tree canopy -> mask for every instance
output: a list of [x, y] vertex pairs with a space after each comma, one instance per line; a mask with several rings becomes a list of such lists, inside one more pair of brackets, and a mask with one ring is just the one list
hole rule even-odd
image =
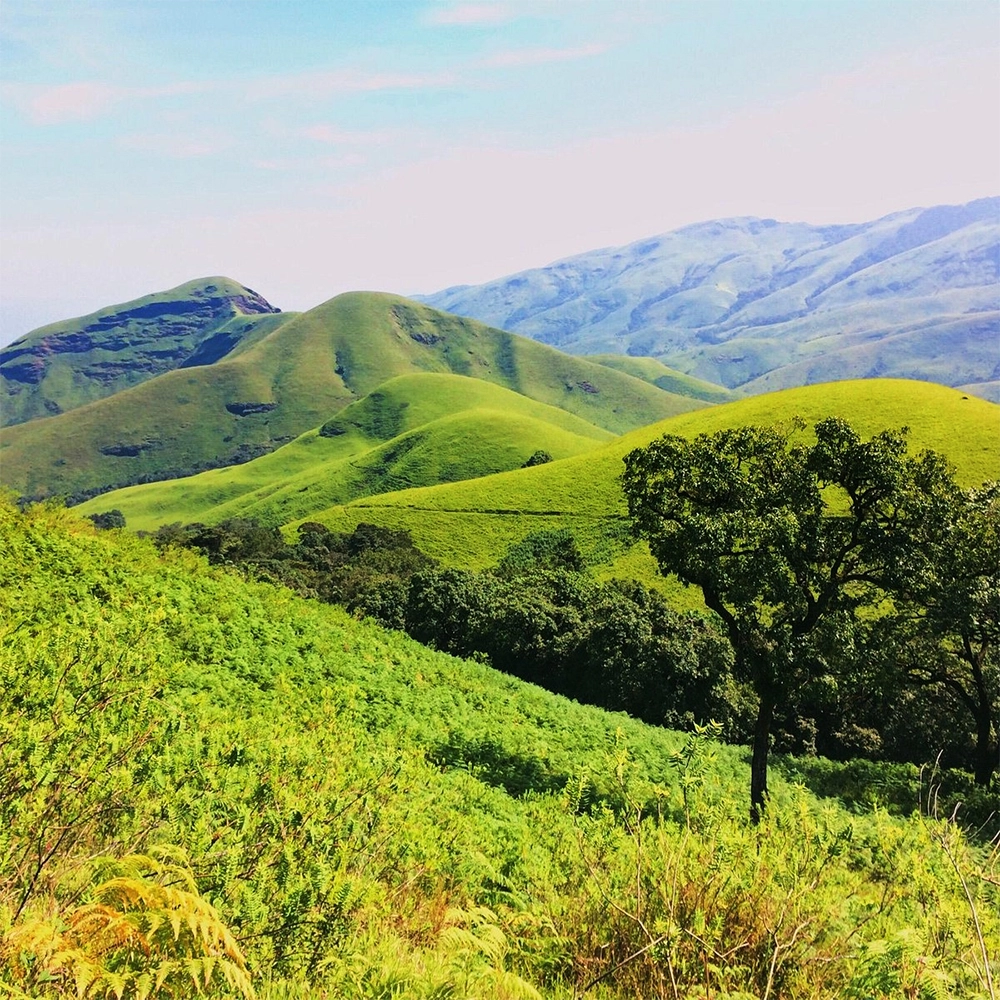
[[792, 443], [792, 432], [804, 429], [801, 423], [786, 429], [750, 426], [701, 435], [692, 440], [668, 435], [626, 456], [622, 481], [634, 532], [646, 540], [662, 571], [700, 588], [706, 605], [721, 619], [733, 649], [737, 675], [751, 683], [758, 699], [751, 772], [751, 817], [757, 822], [766, 803], [768, 749], [774, 712], [813, 677], [832, 669], [826, 653], [848, 641], [863, 606], [875, 607], [923, 565], [920, 548], [941, 535], [956, 488], [951, 470], [940, 456], [929, 451], [913, 458], [906, 453], [905, 431], [884, 431], [865, 441], [846, 421], [831, 417], [816, 424], [813, 444]]

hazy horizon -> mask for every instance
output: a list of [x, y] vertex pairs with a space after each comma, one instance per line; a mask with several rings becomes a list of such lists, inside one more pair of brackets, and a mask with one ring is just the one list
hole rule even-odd
[[709, 219], [748, 215], [809, 224], [856, 223], [920, 206], [958, 204], [1000, 193], [1000, 9], [993, 3], [653, 3], [274, 3], [34, 3], [6, 0], [0, 11], [2, 147], [0, 151], [0, 345], [40, 326], [211, 274], [224, 274], [257, 290], [281, 309], [302, 310], [352, 288], [419, 294], [495, 278], [600, 247], [620, 245]]

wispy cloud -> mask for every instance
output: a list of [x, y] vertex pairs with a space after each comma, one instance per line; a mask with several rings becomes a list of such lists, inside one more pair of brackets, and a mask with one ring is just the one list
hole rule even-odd
[[575, 60], [600, 55], [608, 51], [609, 45], [598, 43], [591, 43], [584, 45], [566, 48], [543, 47], [539, 48], [526, 48], [502, 51], [484, 59], [480, 65], [489, 68], [514, 68], [544, 65]]
[[108, 113], [123, 102], [198, 93], [208, 88], [202, 84], [187, 82], [155, 87], [121, 87], [97, 81], [79, 81], [71, 83], [56, 85], [5, 84], [1, 96], [25, 114], [32, 123], [38, 125], [49, 125], [92, 120]]
[[367, 72], [350, 69], [256, 77], [249, 80], [187, 81], [148, 87], [125, 87], [94, 80], [55, 85], [39, 85], [8, 83], [0, 86], [0, 98], [20, 110], [33, 125], [44, 126], [92, 120], [110, 114], [121, 105], [187, 95], [215, 94], [255, 101], [278, 98], [323, 99], [342, 94], [435, 89], [455, 86], [459, 79], [450, 72], [414, 73], [390, 72]]
[[330, 124], [320, 123], [303, 128], [299, 134], [304, 138], [317, 142], [331, 145], [360, 146], [386, 143], [392, 139], [393, 134], [387, 131], [367, 131], [342, 129]]
[[252, 165], [258, 169], [271, 172], [292, 172], [300, 174], [306, 171], [325, 170], [335, 170], [345, 168], [353, 168], [365, 166], [367, 162], [366, 158], [358, 152], [334, 156], [302, 157], [258, 158], [251, 161]]
[[255, 98], [266, 98], [292, 96], [322, 98], [339, 94], [373, 92], [392, 90], [420, 90], [453, 86], [457, 81], [453, 74], [445, 72], [423, 73], [366, 72], [349, 69], [334, 70], [263, 77], [240, 84], [241, 89], [249, 96]]
[[507, 4], [498, 2], [443, 4], [434, 7], [428, 14], [426, 20], [432, 24], [452, 26], [487, 26], [503, 23], [513, 18], [513, 13]]

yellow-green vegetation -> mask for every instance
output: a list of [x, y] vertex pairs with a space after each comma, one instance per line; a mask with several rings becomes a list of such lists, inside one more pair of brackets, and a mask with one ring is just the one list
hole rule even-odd
[[16, 997], [258, 996], [262, 998], [635, 998], [831, 998], [992, 997], [1000, 971], [1000, 886], [997, 849], [969, 843], [954, 825], [938, 819], [893, 817], [875, 806], [851, 811], [775, 780], [768, 814], [756, 829], [745, 822], [743, 753], [711, 742], [709, 731], [684, 736], [575, 704], [476, 664], [444, 656], [331, 608], [209, 568], [187, 550], [164, 552], [122, 531], [99, 533], [66, 510], [1, 506], [0, 519], [0, 992]]
[[[741, 400], [679, 416], [633, 431], [592, 452], [545, 466], [499, 474], [476, 481], [381, 495], [309, 516], [337, 530], [349, 530], [362, 520], [409, 530], [419, 548], [448, 565], [482, 567], [497, 562], [509, 544], [537, 530], [567, 528], [575, 533], [587, 556], [610, 565], [630, 547], [623, 539], [624, 502], [619, 483], [624, 455], [668, 432], [687, 437], [748, 424], [773, 426], [800, 416], [810, 427], [825, 416], [842, 416], [864, 434], [908, 425], [910, 450], [932, 449], [945, 455], [958, 469], [958, 480], [964, 487], [1000, 477], [1000, 407], [956, 390], [926, 382], [876, 379], [808, 386]], [[656, 577], [653, 561], [632, 551], [628, 557], [628, 574], [651, 580]]]
[[3, 485], [29, 495], [93, 494], [109, 488], [180, 476], [256, 457], [316, 427], [395, 376], [422, 371], [464, 375], [490, 382], [573, 414], [612, 433], [620, 433], [683, 411], [704, 407], [704, 401], [664, 391], [631, 376], [538, 343], [387, 294], [349, 292], [288, 321], [257, 342], [211, 365], [176, 370], [68, 413], [4, 429], [0, 437]]
[[588, 359], [639, 378], [667, 391], [679, 393], [712, 402], [725, 402], [735, 398], [740, 394], [722, 386], [702, 380], [669, 367], [657, 358], [615, 354], [587, 355]]
[[612, 440], [614, 435], [556, 407], [540, 403], [492, 383], [463, 376], [425, 373], [397, 377], [338, 413], [335, 418], [269, 454], [245, 464], [207, 472], [183, 479], [132, 487], [99, 496], [80, 507], [82, 513], [121, 509], [130, 528], [149, 530], [174, 521], [213, 523], [229, 517], [253, 517], [274, 525], [307, 516], [313, 511], [376, 493], [467, 479], [520, 467], [538, 450], [560, 460]]

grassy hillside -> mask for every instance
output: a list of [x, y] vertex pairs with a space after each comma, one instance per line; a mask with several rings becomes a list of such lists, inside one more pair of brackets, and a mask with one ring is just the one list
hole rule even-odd
[[715, 403], [730, 401], [737, 394], [723, 386], [701, 380], [669, 367], [656, 358], [611, 354], [586, 355], [590, 360], [634, 376], [650, 383], [666, 391], [674, 392]]
[[318, 428], [312, 430], [274, 452], [243, 465], [206, 472], [190, 478], [128, 488], [98, 497], [80, 507], [83, 514], [118, 508], [123, 512], [130, 528], [149, 530], [174, 521], [211, 523], [232, 516], [251, 516], [275, 525], [307, 516], [313, 511], [377, 493], [467, 479], [521, 467], [534, 452], [542, 449], [558, 459], [575, 455], [611, 440], [614, 436], [562, 410], [532, 400], [497, 385], [461, 376], [428, 373], [395, 377]]
[[473, 663], [458, 661], [289, 593], [210, 570], [186, 551], [158, 555], [149, 543], [119, 532], [99, 534], [64, 511], [35, 508], [23, 516], [4, 503], [0, 513], [0, 984], [11, 996], [68, 997], [85, 981], [88, 997], [195, 995], [194, 975], [210, 996], [278, 998], [526, 998], [621, 1000], [638, 996], [831, 998], [986, 997], [986, 978], [999, 974], [1000, 896], [987, 859], [945, 822], [894, 819], [881, 810], [852, 812], [774, 777], [771, 810], [759, 829], [745, 823], [743, 752], [576, 705]]
[[173, 371], [63, 416], [36, 421], [0, 432], [0, 461], [4, 486], [29, 494], [65, 494], [176, 476], [232, 463], [269, 451], [330, 419], [345, 406], [371, 392], [391, 377], [423, 371], [466, 375], [490, 382], [573, 414], [616, 434], [671, 415], [704, 406], [703, 401], [663, 391], [635, 378], [520, 337], [442, 313], [395, 296], [353, 292], [338, 297], [289, 321], [256, 343], [215, 364]]
[[634, 431], [595, 451], [541, 467], [505, 473], [472, 482], [386, 494], [310, 516], [342, 531], [364, 520], [395, 528], [409, 528], [418, 547], [449, 565], [481, 567], [496, 562], [510, 544], [540, 529], [569, 528], [576, 533], [591, 559], [608, 562], [627, 558], [621, 571], [649, 577], [653, 562], [623, 540], [624, 501], [618, 483], [624, 455], [667, 432], [687, 436], [747, 424], [775, 424], [799, 416], [811, 424], [828, 415], [843, 416], [866, 434], [888, 427], [909, 426], [912, 449], [930, 448], [944, 453], [958, 468], [960, 481], [967, 486], [1000, 476], [1000, 407], [943, 386], [898, 380], [865, 380], [804, 387], [741, 400], [676, 417]]
[[226, 277], [211, 277], [188, 282], [176, 288], [107, 308], [80, 318], [58, 322], [30, 332], [0, 351], [0, 390], [3, 400], [2, 424], [15, 424], [64, 412], [138, 384], [171, 370], [213, 363], [256, 342], [295, 315], [281, 313], [253, 291]]

